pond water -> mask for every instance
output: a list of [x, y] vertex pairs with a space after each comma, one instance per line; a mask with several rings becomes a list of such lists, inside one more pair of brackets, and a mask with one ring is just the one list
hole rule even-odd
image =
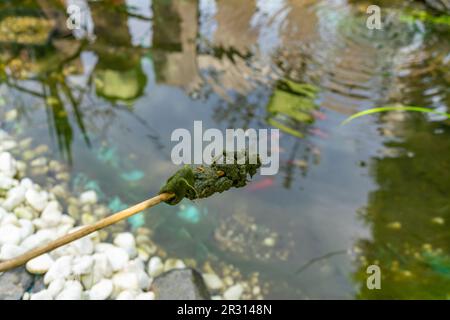
[[[17, 29], [28, 28], [24, 17], [33, 18], [34, 37], [19, 31], [12, 35], [3, 31], [0, 37], [0, 81], [1, 125], [8, 110], [17, 110], [17, 121], [3, 124], [23, 137], [33, 136], [33, 145], [48, 144], [54, 157], [62, 159], [71, 167], [73, 187], [98, 188], [102, 200], [117, 209], [143, 200], [157, 192], [167, 177], [178, 168], [170, 160], [172, 131], [177, 128], [193, 129], [194, 120], [202, 120], [204, 128], [280, 128], [280, 172], [274, 177], [258, 176], [247, 188], [230, 191], [195, 203], [184, 201], [180, 207], [160, 206], [131, 221], [132, 227], [143, 223], [153, 230], [153, 239], [167, 251], [182, 258], [233, 264], [243, 273], [259, 272], [262, 279], [271, 285], [267, 298], [310, 299], [450, 298], [450, 123], [444, 116], [398, 111], [361, 117], [343, 126], [341, 122], [358, 111], [394, 104], [418, 106], [447, 112], [450, 105], [450, 27], [414, 15], [415, 10], [424, 10], [423, 4], [404, 1], [377, 1], [382, 8], [383, 30], [369, 30], [366, 26], [368, 2], [344, 0], [317, 1], [307, 0], [120, 0], [95, 2], [71, 1], [84, 5], [83, 28], [72, 35], [66, 28], [64, 10], [58, 2], [29, 0], [18, 5], [16, 1], [3, 1], [0, 5], [0, 27], [6, 19], [16, 19]], [[368, 290], [366, 268], [373, 264], [379, 265], [382, 273], [382, 290]], [[46, 25], [44, 17], [52, 17], [52, 26]]]

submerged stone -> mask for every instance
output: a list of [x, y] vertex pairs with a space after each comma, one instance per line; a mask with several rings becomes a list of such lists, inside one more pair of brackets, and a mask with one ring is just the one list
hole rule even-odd
[[21, 299], [23, 295], [33, 283], [33, 276], [26, 272], [25, 268], [22, 267], [17, 269], [4, 273], [0, 275], [0, 300], [17, 300]]
[[155, 279], [151, 287], [152, 290], [155, 294], [157, 299], [166, 300], [210, 300], [210, 295], [201, 275], [193, 269], [186, 268], [184, 269], [178, 269], [167, 272], [161, 275]]

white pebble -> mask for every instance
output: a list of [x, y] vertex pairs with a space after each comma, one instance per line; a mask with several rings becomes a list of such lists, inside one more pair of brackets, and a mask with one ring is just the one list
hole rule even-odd
[[223, 283], [221, 279], [215, 274], [203, 274], [203, 278], [208, 288], [212, 290], [218, 290], [222, 288], [223, 287]]
[[26, 219], [20, 219], [18, 222], [20, 226], [20, 230], [21, 238], [24, 239], [33, 234], [34, 230], [34, 226], [33, 226], [32, 222]]
[[94, 261], [94, 268], [93, 272], [99, 274], [100, 278], [105, 277], [111, 277], [113, 273], [113, 270], [108, 258], [106, 254], [100, 253], [98, 253], [93, 255]]
[[116, 291], [122, 291], [126, 290], [135, 291], [139, 290], [139, 283], [137, 275], [135, 273], [127, 272], [120, 272], [114, 275], [112, 280]]
[[31, 188], [26, 191], [25, 197], [29, 205], [37, 211], [40, 212], [46, 207], [48, 200], [48, 193], [45, 191], [38, 191], [32, 188]]
[[[92, 241], [89, 236], [87, 236], [70, 243], [71, 247], [75, 248], [79, 255], [89, 255], [93, 253], [94, 251], [94, 245]], [[72, 229], [71, 232], [72, 232], [76, 229]]]
[[[16, 120], [19, 115], [19, 113], [18, 109], [11, 109], [5, 113], [5, 121], [9, 122], [12, 121]], [[7, 135], [7, 133], [4, 134]]]
[[[73, 229], [73, 225], [69, 225], [64, 224], [60, 225], [56, 228], [56, 233], [58, 237], [61, 237], [67, 235]], [[76, 251], [75, 248], [74, 250]]]
[[11, 213], [7, 213], [3, 218], [2, 221], [2, 225], [9, 225], [7, 224], [18, 226], [18, 223], [19, 221], [15, 215]]
[[113, 244], [107, 243], [103, 243], [103, 242], [95, 245], [95, 252], [98, 253], [104, 253], [108, 250], [112, 248], [116, 248]]
[[32, 188], [33, 186], [33, 181], [31, 179], [27, 178], [23, 178], [20, 182], [20, 185], [26, 189], [26, 190]]
[[8, 191], [6, 199], [3, 203], [2, 205], [4, 209], [11, 211], [25, 200], [26, 189], [22, 186], [18, 186], [13, 188]]
[[28, 207], [18, 207], [14, 209], [14, 214], [20, 219], [33, 220], [31, 219], [35, 218], [34, 210]]
[[44, 254], [42, 255], [37, 257], [27, 262], [26, 267], [27, 271], [33, 274], [43, 274], [47, 272], [50, 268], [54, 262], [54, 261], [49, 254]]
[[2, 220], [8, 213], [4, 208], [0, 206], [0, 225], [2, 222]]
[[31, 161], [30, 164], [32, 167], [36, 167], [45, 166], [47, 163], [47, 159], [44, 157], [41, 157], [37, 158]]
[[9, 152], [3, 152], [1, 153], [0, 154], [0, 172], [4, 175], [8, 177], [14, 177], [17, 171], [16, 168], [16, 162], [15, 160]]
[[155, 295], [152, 291], [148, 292], [142, 293], [136, 296], [136, 300], [155, 300]]
[[107, 279], [102, 279], [102, 280], [93, 286], [89, 292], [89, 296], [90, 300], [106, 300], [111, 294], [113, 290], [113, 283], [111, 280]]
[[32, 220], [32, 222], [35, 228], [39, 230], [40, 229], [46, 229], [47, 227], [47, 225], [45, 221], [39, 218]]
[[2, 143], [0, 147], [0, 149], [5, 151], [9, 151], [17, 147], [17, 143], [15, 141], [11, 140], [4, 140], [6, 141], [2, 141]]
[[44, 230], [40, 230], [23, 240], [22, 244], [21, 242], [21, 247], [25, 248], [26, 250], [30, 250], [36, 247], [49, 242], [55, 239], [57, 234], [53, 231], [49, 229], [42, 229]]
[[243, 288], [242, 285], [238, 284], [235, 285], [229, 288], [225, 291], [223, 295], [226, 300], [239, 300], [243, 292]]
[[54, 299], [63, 289], [65, 284], [65, 280], [63, 278], [59, 278], [57, 279], [56, 279], [50, 283], [47, 289], [48, 291]]
[[53, 300], [53, 298], [49, 291], [45, 289], [39, 292], [35, 293], [31, 295], [30, 300]]
[[69, 256], [65, 256], [58, 258], [52, 265], [44, 277], [44, 283], [47, 284], [59, 278], [67, 278], [71, 273], [71, 264], [73, 257]]
[[93, 204], [97, 203], [98, 199], [97, 200], [97, 195], [95, 191], [91, 190], [92, 191], [87, 191], [81, 194], [80, 197], [80, 202], [83, 204]]
[[78, 281], [67, 281], [64, 286], [64, 289], [57, 295], [56, 300], [81, 300], [82, 296], [82, 293], [83, 289], [81, 283]]
[[175, 269], [182, 269], [186, 267], [183, 261], [178, 259], [167, 259], [164, 264], [164, 271], [166, 272]]
[[109, 278], [113, 275], [113, 271], [106, 254], [101, 253], [97, 253], [92, 256], [94, 260], [93, 268], [91, 273], [82, 276], [81, 279], [83, 284], [86, 289], [90, 289], [94, 285], [104, 278]]
[[128, 291], [122, 291], [116, 298], [116, 300], [133, 300], [135, 299], [135, 295], [132, 292]]
[[62, 217], [62, 214], [59, 203], [56, 201], [52, 201], [47, 204], [42, 213], [40, 218], [43, 220], [47, 227], [54, 227], [59, 225]]
[[2, 173], [0, 173], [0, 190], [8, 190], [12, 188], [13, 187], [17, 186], [17, 181], [10, 177], [4, 176], [4, 174]]
[[125, 271], [130, 272], [136, 274], [138, 281], [139, 287], [143, 290], [148, 290], [151, 284], [151, 279], [147, 274], [145, 271], [145, 267], [144, 263], [141, 259], [137, 258], [136, 260], [130, 261], [125, 269]]
[[0, 245], [8, 244], [17, 245], [19, 244], [22, 238], [21, 237], [21, 232], [20, 228], [10, 224], [8, 224], [0, 227]]
[[25, 250], [19, 246], [12, 244], [6, 244], [2, 246], [1, 245], [0, 254], [0, 260], [6, 260], [11, 259], [25, 253], [26, 250]]
[[114, 242], [115, 245], [125, 250], [128, 254], [130, 258], [134, 258], [137, 254], [135, 238], [134, 238], [133, 234], [132, 234], [128, 232], [123, 232], [125, 233], [120, 233], [115, 237]]
[[276, 242], [277, 241], [273, 238], [270, 237], [266, 238], [265, 238], [263, 242], [264, 245], [270, 247], [271, 247], [275, 246]]
[[106, 249], [105, 253], [108, 258], [108, 259], [113, 270], [114, 271], [118, 271], [124, 268], [129, 260], [129, 258], [128, 254], [124, 249], [116, 247]]
[[91, 256], [86, 255], [81, 257], [76, 257], [73, 262], [72, 270], [75, 275], [82, 275], [87, 274], [91, 272], [93, 267], [94, 261], [93, 257]]
[[148, 274], [152, 277], [156, 277], [163, 273], [164, 271], [164, 265], [160, 257], [156, 256], [154, 256], [149, 260], [148, 267]]
[[73, 226], [75, 223], [75, 219], [70, 216], [66, 214], [65, 214], [63, 215], [62, 215], [60, 223], [62, 224], [60, 225], [68, 225]]

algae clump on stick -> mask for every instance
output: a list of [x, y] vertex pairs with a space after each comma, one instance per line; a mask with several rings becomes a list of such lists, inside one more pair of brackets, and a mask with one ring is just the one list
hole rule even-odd
[[[261, 164], [259, 157], [255, 154], [254, 161], [248, 152], [238, 152], [228, 153], [224, 152], [222, 156], [214, 161], [210, 166], [192, 166], [186, 165], [167, 180], [166, 184], [160, 189], [160, 194], [167, 193], [175, 194], [172, 198], [165, 202], [171, 205], [177, 205], [184, 197], [192, 200], [209, 197], [215, 193], [221, 193], [233, 187], [239, 188], [246, 186], [248, 177], [253, 177], [256, 173]], [[232, 163], [220, 163], [217, 161], [228, 156], [232, 158]]]

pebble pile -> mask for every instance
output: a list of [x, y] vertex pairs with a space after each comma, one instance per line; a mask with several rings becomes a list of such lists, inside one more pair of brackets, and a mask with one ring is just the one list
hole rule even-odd
[[[111, 213], [106, 206], [99, 203], [97, 194], [94, 190], [85, 191], [76, 196], [68, 192], [70, 175], [63, 165], [42, 155], [49, 149], [42, 145], [30, 151], [30, 139], [17, 142], [4, 131], [0, 130], [0, 261], [12, 258], [75, 230], [81, 226], [95, 221]], [[43, 279], [43, 289], [36, 292], [25, 293], [22, 298], [33, 300], [50, 299], [63, 300], [88, 299], [92, 300], [125, 299], [154, 300], [156, 295], [150, 290], [153, 279], [167, 271], [194, 265], [178, 259], [167, 258], [167, 254], [150, 240], [151, 230], [142, 227], [134, 232], [124, 232], [124, 225], [115, 225], [106, 230], [102, 230], [29, 261], [26, 265], [26, 271]], [[213, 294], [213, 299], [263, 298], [258, 290], [252, 295], [253, 288], [247, 283], [229, 277], [228, 281], [222, 280], [210, 266], [204, 270], [203, 277], [208, 288]], [[41, 174], [47, 178], [47, 183], [37, 184], [27, 176], [27, 172], [33, 176]]]

